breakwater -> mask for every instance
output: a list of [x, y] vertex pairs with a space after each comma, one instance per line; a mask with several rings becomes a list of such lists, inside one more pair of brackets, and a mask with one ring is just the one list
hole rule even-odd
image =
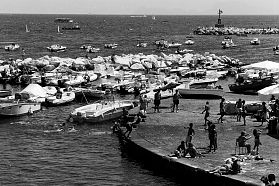
[[246, 36], [250, 34], [279, 34], [279, 29], [277, 28], [270, 28], [272, 27], [264, 28], [247, 28], [229, 27], [225, 27], [221, 28], [217, 27], [198, 27], [195, 31], [194, 29], [194, 34], [199, 35], [231, 35]]

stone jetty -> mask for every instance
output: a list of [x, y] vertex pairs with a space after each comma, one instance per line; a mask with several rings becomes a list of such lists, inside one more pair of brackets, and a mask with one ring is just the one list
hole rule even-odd
[[199, 35], [231, 35], [246, 36], [250, 34], [279, 34], [279, 29], [277, 28], [270, 28], [272, 27], [266, 28], [247, 28], [229, 27], [221, 27], [223, 28], [217, 27], [198, 27], [194, 32], [194, 34]]

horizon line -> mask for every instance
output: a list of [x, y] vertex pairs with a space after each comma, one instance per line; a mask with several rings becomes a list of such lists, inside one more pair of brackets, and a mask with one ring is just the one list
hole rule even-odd
[[[103, 14], [85, 13], [48, 13], [0, 13], [0, 15], [100, 15], [117, 16], [218, 16], [218, 14]], [[279, 14], [227, 14], [225, 15], [221, 15], [224, 16], [279, 16]]]

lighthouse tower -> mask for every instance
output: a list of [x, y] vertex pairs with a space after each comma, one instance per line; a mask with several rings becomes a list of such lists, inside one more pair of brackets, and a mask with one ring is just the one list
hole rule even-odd
[[221, 15], [223, 12], [223, 11], [219, 9], [218, 14], [219, 15], [218, 20], [216, 25], [215, 23], [215, 27], [221, 28], [224, 27], [224, 24], [222, 24], [221, 19]]

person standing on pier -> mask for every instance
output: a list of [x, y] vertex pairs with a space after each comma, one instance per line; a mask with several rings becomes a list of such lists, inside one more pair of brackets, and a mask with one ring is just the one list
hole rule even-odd
[[260, 126], [262, 126], [265, 121], [267, 121], [267, 116], [268, 108], [267, 110], [266, 103], [264, 102], [262, 102], [261, 118], [261, 122], [262, 122]]
[[242, 101], [240, 98], [236, 103], [237, 118], [237, 122], [241, 122], [241, 113], [242, 105]]
[[160, 113], [159, 108], [161, 101], [161, 94], [159, 89], [155, 94], [154, 97], [154, 114], [156, 111], [156, 109], [159, 114], [159, 111]]
[[246, 126], [246, 116], [247, 112], [246, 109], [245, 100], [242, 100], [242, 106], [241, 113], [243, 120], [244, 124], [243, 122], [243, 125]]
[[216, 127], [213, 123], [212, 126], [211, 124], [208, 130], [209, 132], [209, 137], [210, 143], [209, 148], [209, 152], [211, 152], [212, 147], [214, 152], [215, 152], [217, 148], [217, 134]]
[[210, 111], [209, 102], [207, 101], [205, 106], [204, 107], [204, 111], [203, 109], [202, 114], [205, 113], [204, 117], [204, 121], [205, 121], [204, 125], [206, 128], [207, 122], [209, 122], [208, 117], [210, 116], [209, 109]]
[[257, 155], [258, 153], [259, 145], [261, 145], [260, 138], [261, 131], [256, 129], [253, 130], [254, 140], [254, 144], [255, 142], [253, 149], [254, 150], [256, 150]]
[[[195, 134], [195, 132], [193, 128], [193, 123], [191, 123], [190, 122], [189, 127], [186, 139], [186, 146], [188, 146], [188, 144], [192, 142], [193, 137]], [[186, 128], [185, 126], [184, 128]]]
[[176, 112], [178, 112], [179, 99], [181, 96], [176, 88], [176, 91], [174, 95], [173, 96], [173, 106], [172, 111], [173, 113], [176, 109]]

